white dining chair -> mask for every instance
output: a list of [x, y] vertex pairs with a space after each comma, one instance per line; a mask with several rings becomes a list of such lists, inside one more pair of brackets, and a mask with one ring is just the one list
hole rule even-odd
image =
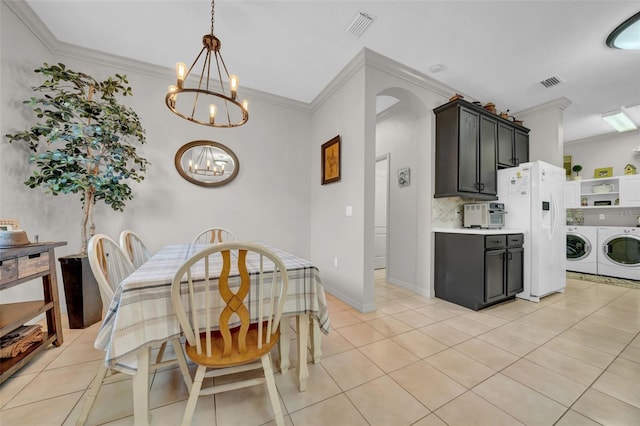
[[[288, 277], [285, 265], [274, 252], [259, 244], [242, 242], [228, 242], [213, 245], [197, 253], [188, 259], [175, 274], [172, 282], [171, 297], [175, 312], [186, 339], [185, 352], [190, 359], [198, 365], [181, 425], [190, 425], [199, 396], [213, 394], [266, 383], [275, 417], [275, 421], [278, 426], [284, 425], [282, 410], [275, 382], [270, 351], [280, 338], [279, 323], [288, 287]], [[228, 376], [236, 373], [262, 369], [263, 377]], [[215, 378], [210, 386], [202, 388], [204, 378]], [[218, 382], [220, 376], [227, 376], [226, 380]]]
[[213, 244], [232, 241], [235, 241], [236, 239], [235, 235], [230, 231], [224, 228], [209, 228], [199, 233], [193, 240], [192, 244]]
[[[91, 238], [88, 244], [88, 255], [91, 268], [98, 284], [103, 306], [103, 316], [107, 311], [118, 285], [135, 270], [127, 255], [113, 239], [103, 234], [97, 234]], [[84, 425], [87, 420], [102, 385], [115, 382], [129, 376], [106, 367], [106, 358], [100, 365], [98, 371], [89, 388], [86, 399], [83, 405], [76, 425]], [[166, 341], [161, 346], [160, 351], [155, 363], [149, 366], [150, 372], [178, 363], [187, 388], [191, 387], [192, 382], [179, 338], [171, 340], [177, 359], [162, 361]]]
[[128, 229], [123, 231], [122, 231], [119, 237], [119, 244], [122, 250], [126, 253], [136, 269], [138, 268], [150, 258], [151, 254], [142, 240], [136, 233]]

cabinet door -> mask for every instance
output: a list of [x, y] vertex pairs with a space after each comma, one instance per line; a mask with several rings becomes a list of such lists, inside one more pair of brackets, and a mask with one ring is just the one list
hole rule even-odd
[[514, 154], [513, 150], [514, 134], [514, 129], [502, 123], [498, 124], [498, 143], [497, 147], [498, 155], [498, 163], [502, 166], [510, 167], [514, 166]]
[[479, 191], [484, 194], [497, 195], [497, 121], [483, 116], [480, 118], [479, 155], [479, 180], [480, 184]]
[[478, 145], [479, 123], [479, 114], [460, 106], [459, 127], [459, 148], [458, 171], [458, 190], [464, 192], [478, 192], [479, 183], [478, 176]]
[[523, 291], [523, 248], [518, 248], [508, 249], [506, 255], [506, 296], [512, 296]]
[[640, 206], [640, 175], [624, 175], [619, 177], [619, 188], [620, 206], [631, 206], [633, 207]]
[[505, 296], [504, 280], [505, 276], [505, 258], [506, 250], [502, 249], [498, 250], [491, 250], [485, 251], [485, 303], [490, 303], [495, 301], [502, 300]]
[[526, 133], [516, 129], [515, 132], [513, 149], [515, 166], [529, 161], [529, 135]]
[[581, 181], [570, 181], [565, 183], [564, 187], [565, 195], [565, 208], [579, 208], [581, 203], [580, 200], [581, 196], [580, 185]]

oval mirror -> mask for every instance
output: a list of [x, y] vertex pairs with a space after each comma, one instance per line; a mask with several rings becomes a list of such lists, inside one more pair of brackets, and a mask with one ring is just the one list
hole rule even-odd
[[175, 156], [175, 166], [178, 172], [183, 178], [192, 183], [200, 186], [213, 187], [225, 185], [234, 179], [238, 174], [240, 165], [237, 156], [227, 147], [217, 142], [202, 140], [196, 140], [188, 143], [182, 146], [177, 152]]

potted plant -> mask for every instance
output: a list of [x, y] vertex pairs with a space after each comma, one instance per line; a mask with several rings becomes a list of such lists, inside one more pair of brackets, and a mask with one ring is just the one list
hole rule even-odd
[[572, 169], [576, 174], [576, 176], [574, 176], [573, 180], [581, 180], [581, 176], [579, 174], [582, 169], [582, 166], [578, 164], [577, 164], [573, 166]]
[[136, 113], [131, 109], [119, 103], [117, 95], [128, 96], [133, 94], [125, 75], [116, 74], [101, 82], [89, 75], [67, 69], [64, 64], [50, 65], [46, 64], [34, 71], [46, 78], [41, 85], [31, 88], [37, 95], [25, 101], [32, 109], [39, 122], [26, 130], [5, 135], [9, 142], [24, 142], [32, 152], [29, 159], [30, 163], [35, 164], [35, 171], [24, 183], [31, 188], [43, 186], [50, 195], [73, 194], [80, 197], [83, 214], [80, 225], [81, 241], [80, 254], [60, 258], [70, 324], [71, 328], [83, 328], [100, 320], [102, 312], [98, 288], [88, 263], [87, 252], [87, 240], [96, 233], [93, 214], [95, 202], [102, 201], [116, 211], [123, 211], [126, 201], [134, 198], [128, 181], [142, 181], [149, 162], [138, 155], [134, 143], [146, 143], [145, 131]]

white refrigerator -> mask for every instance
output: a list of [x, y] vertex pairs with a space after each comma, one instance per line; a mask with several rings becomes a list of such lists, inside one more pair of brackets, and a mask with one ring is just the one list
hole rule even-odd
[[565, 169], [540, 161], [521, 164], [517, 167], [498, 170], [498, 200], [506, 205], [505, 227], [509, 229], [522, 229], [524, 233], [524, 291], [516, 295], [516, 297], [536, 302], [542, 297], [555, 292], [563, 292], [566, 285], [566, 214], [564, 200]]

